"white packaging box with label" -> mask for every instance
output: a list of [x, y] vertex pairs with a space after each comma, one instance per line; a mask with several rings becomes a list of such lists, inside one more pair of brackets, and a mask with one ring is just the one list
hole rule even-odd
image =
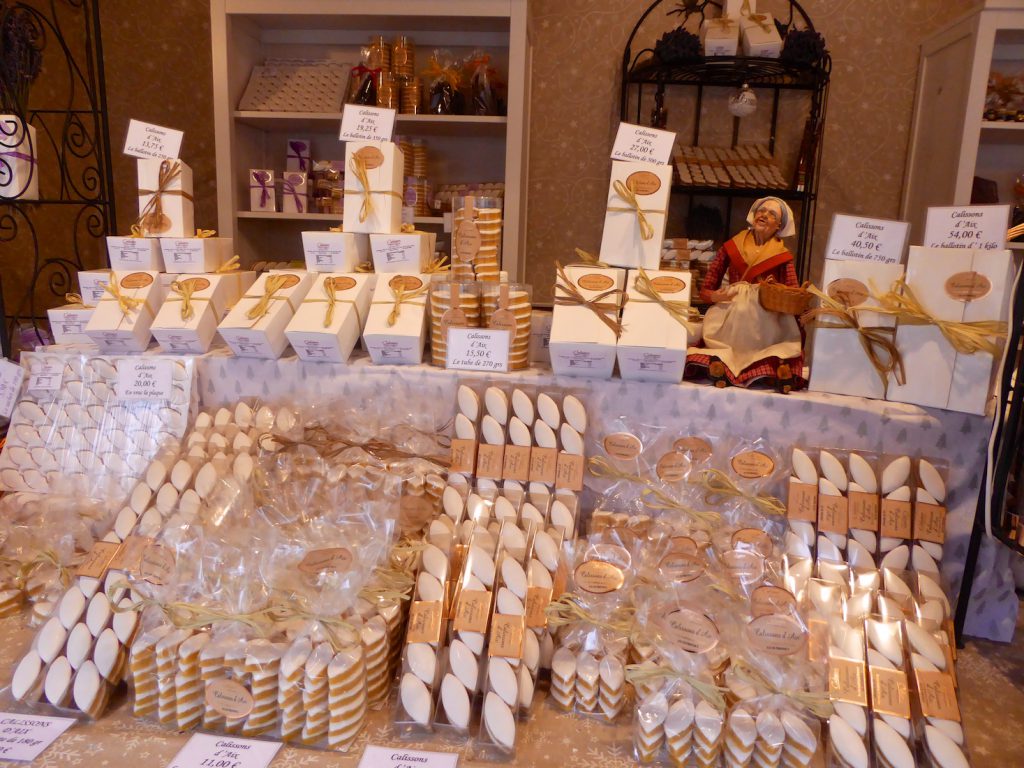
[[[556, 374], [602, 378], [611, 378], [616, 360], [616, 333], [588, 306], [555, 304], [553, 312], [549, 349], [552, 369]], [[565, 266], [565, 274], [585, 299], [591, 300], [610, 290], [622, 290], [626, 270], [613, 268], [582, 266]], [[601, 301], [621, 307], [621, 294], [612, 294]], [[555, 299], [568, 295], [556, 282]], [[612, 321], [618, 321], [618, 309], [604, 314]]]
[[[250, 287], [256, 279], [256, 272], [246, 271], [221, 275], [213, 274], [178, 275], [157, 314], [151, 330], [154, 337], [167, 352], [201, 354], [208, 351], [217, 332], [217, 326], [241, 292]], [[188, 302], [184, 301], [187, 292]]]
[[[837, 320], [824, 316], [813, 329], [809, 390], [879, 399], [885, 399], [885, 387], [860, 341], [860, 334], [854, 329], [825, 327], [821, 325], [840, 325]], [[877, 306], [877, 301], [871, 297], [871, 285], [877, 290], [886, 291], [903, 273], [902, 265], [877, 263], [853, 260], [826, 259], [822, 281], [824, 292], [835, 300], [850, 308]], [[896, 321], [892, 316], [861, 310], [854, 315], [862, 328], [877, 328], [885, 332], [884, 338], [893, 339], [893, 334], [885, 329], [895, 329]], [[887, 359], [883, 352], [882, 359]]]
[[236, 356], [278, 359], [289, 344], [284, 332], [299, 305], [308, 292], [313, 278], [312, 274], [304, 270], [273, 270], [261, 274], [247, 292], [229, 312], [218, 328], [220, 335]]
[[95, 307], [100, 299], [107, 294], [104, 286], [110, 281], [111, 270], [105, 269], [103, 270], [84, 270], [78, 272], [78, 280], [81, 296], [85, 305]]
[[436, 233], [418, 232], [391, 234], [371, 234], [369, 238], [375, 273], [418, 273], [427, 269], [433, 259], [436, 242]]
[[102, 353], [144, 352], [151, 341], [151, 327], [157, 311], [163, 300], [165, 292], [159, 280], [159, 273], [152, 271], [141, 271], [129, 272], [115, 271], [108, 274], [116, 284], [119, 297], [108, 291], [99, 300], [85, 329], [85, 334], [100, 347]]
[[781, 53], [782, 41], [771, 13], [763, 13], [750, 16], [741, 16], [740, 21], [743, 55], [750, 57], [779, 58]]
[[308, 172], [311, 168], [311, 143], [309, 139], [287, 139], [286, 164], [285, 171], [297, 171]]
[[282, 179], [281, 206], [282, 212], [293, 213], [307, 213], [309, 206], [307, 174], [303, 172], [289, 170], [284, 173]]
[[194, 234], [193, 183], [192, 169], [181, 160], [138, 159], [138, 194], [140, 217], [139, 224], [143, 237], [186, 237]]
[[705, 56], [735, 56], [739, 45], [740, 29], [737, 20], [722, 16], [724, 17], [706, 20], [701, 24], [700, 33]]
[[[630, 270], [626, 282], [627, 297], [622, 317], [623, 332], [618, 341], [617, 354], [620, 375], [623, 379], [675, 383], [681, 382], [685, 365], [688, 342], [687, 328], [664, 307], [637, 288], [638, 270]], [[689, 308], [691, 291], [691, 276], [690, 272], [644, 270], [651, 285], [661, 298], [679, 308]]]
[[401, 150], [393, 142], [358, 142], [350, 141], [346, 143], [343, 214], [344, 229], [348, 232], [381, 233], [396, 233], [400, 231], [401, 222], [404, 160]]
[[531, 317], [530, 351], [529, 358], [532, 364], [541, 363], [545, 365], [550, 365], [550, 352], [549, 348], [552, 322], [552, 312], [534, 308]]
[[[907, 282], [916, 298], [929, 314], [943, 320], [965, 322], [1007, 320], [1010, 289], [1013, 283], [1013, 259], [1009, 250], [984, 251], [911, 246], [907, 270]], [[991, 399], [993, 373], [998, 359], [983, 351], [967, 354], [957, 352], [935, 325], [914, 325], [897, 321], [896, 343], [903, 359], [907, 380], [905, 385], [890, 384], [887, 400], [983, 415]]]
[[92, 344], [92, 339], [83, 332], [94, 312], [94, 308], [84, 308], [79, 305], [65, 305], [65, 306], [49, 309], [47, 313], [52, 334], [56, 344]]
[[302, 233], [303, 250], [307, 269], [312, 272], [337, 272], [346, 273], [355, 272], [360, 264], [368, 262], [370, 257], [369, 235], [364, 233], [307, 231]]
[[[323, 273], [315, 276], [311, 289], [288, 325], [285, 332], [291, 345], [301, 359], [313, 362], [343, 363], [347, 361], [363, 330], [363, 321], [367, 318], [373, 287], [378, 276], [371, 274], [353, 274]], [[333, 293], [333, 302], [328, 295]]]
[[659, 269], [671, 188], [672, 166], [613, 160], [600, 252], [600, 261], [615, 266], [632, 268]]
[[108, 256], [111, 268], [115, 270], [141, 270], [163, 272], [164, 268], [159, 239], [151, 238], [124, 236], [110, 236], [106, 238]]
[[160, 243], [166, 272], [173, 274], [190, 274], [215, 272], [232, 258], [232, 238], [218, 237], [185, 237], [183, 238], [161, 238]]
[[[379, 277], [375, 287], [363, 335], [364, 344], [375, 364], [416, 364], [421, 363], [427, 328], [427, 316], [428, 288], [432, 275], [424, 274], [392, 274]], [[394, 324], [388, 324], [394, 312]]]

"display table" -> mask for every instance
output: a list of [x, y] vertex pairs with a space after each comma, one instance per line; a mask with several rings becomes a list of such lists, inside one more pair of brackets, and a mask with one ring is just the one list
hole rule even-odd
[[[204, 409], [233, 403], [244, 397], [312, 404], [334, 402], [382, 413], [413, 403], [433, 410], [431, 423], [445, 424], [454, 416], [456, 384], [461, 377], [491, 378], [524, 385], [552, 383], [579, 391], [590, 412], [588, 455], [601, 451], [596, 442], [605, 433], [624, 429], [612, 423], [620, 416], [666, 434], [761, 437], [773, 442], [784, 452], [793, 444], [930, 457], [949, 464], [948, 523], [943, 573], [956, 595], [962, 575], [980, 484], [991, 424], [987, 418], [917, 406], [818, 393], [801, 392], [785, 396], [764, 390], [722, 389], [696, 384], [670, 385], [554, 376], [549, 370], [534, 369], [514, 374], [480, 374], [449, 371], [424, 365], [403, 367], [372, 365], [367, 357], [355, 356], [349, 365], [300, 362], [293, 353], [279, 360], [240, 359], [221, 347], [198, 359], [200, 401]], [[965, 631], [969, 635], [1006, 642], [1012, 638], [1018, 608], [1008, 550], [996, 541], [985, 541], [980, 554]], [[588, 486], [599, 490], [598, 481], [588, 477]]]

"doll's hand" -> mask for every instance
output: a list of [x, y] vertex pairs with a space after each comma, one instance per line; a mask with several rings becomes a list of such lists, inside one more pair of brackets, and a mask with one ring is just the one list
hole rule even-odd
[[708, 294], [712, 302], [716, 303], [728, 301], [732, 298], [732, 293], [729, 288], [712, 291]]

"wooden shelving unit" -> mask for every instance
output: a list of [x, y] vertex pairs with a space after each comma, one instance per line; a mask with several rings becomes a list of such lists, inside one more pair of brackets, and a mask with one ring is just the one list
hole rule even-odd
[[[399, 114], [394, 134], [426, 141], [429, 179], [435, 187], [443, 184], [504, 182], [503, 266], [513, 280], [522, 278], [526, 219], [525, 180], [528, 131], [529, 43], [526, 26], [526, 0], [289, 0], [215, 0], [211, 3], [219, 231], [232, 234], [244, 263], [262, 259], [301, 259], [301, 230], [338, 225], [340, 214], [250, 212], [247, 178], [249, 168], [284, 169], [286, 141], [290, 138], [310, 138], [315, 159], [343, 159], [345, 145], [338, 139], [342, 110], [323, 112], [267, 112], [237, 109], [253, 68], [267, 59], [329, 60], [356, 64], [371, 35], [383, 34], [388, 41], [400, 34], [410, 35], [416, 46], [416, 70], [422, 70], [432, 49], [445, 48], [460, 56], [479, 48], [490, 53], [494, 67], [507, 79], [507, 116]], [[415, 217], [415, 225], [443, 232], [445, 216]]]

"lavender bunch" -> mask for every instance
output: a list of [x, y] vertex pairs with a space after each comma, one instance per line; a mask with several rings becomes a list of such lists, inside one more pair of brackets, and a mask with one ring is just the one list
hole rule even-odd
[[28, 9], [20, 5], [0, 0], [0, 112], [13, 113], [23, 117], [26, 112], [30, 87], [37, 78], [41, 70], [43, 41], [41, 33]]

